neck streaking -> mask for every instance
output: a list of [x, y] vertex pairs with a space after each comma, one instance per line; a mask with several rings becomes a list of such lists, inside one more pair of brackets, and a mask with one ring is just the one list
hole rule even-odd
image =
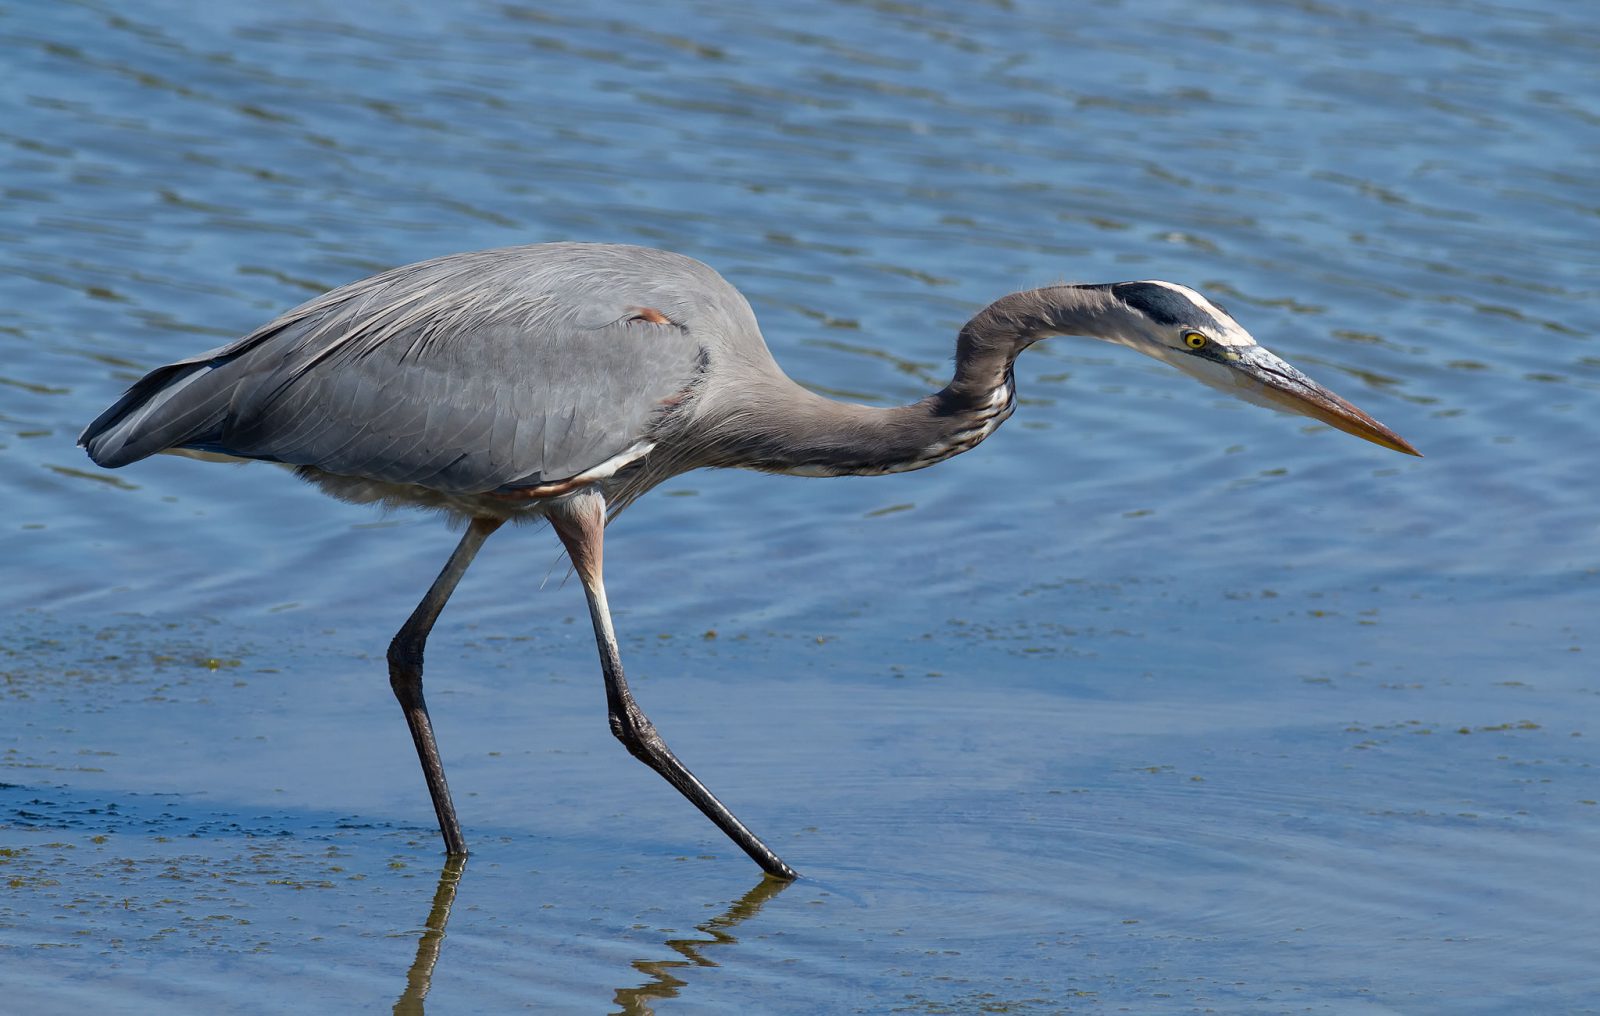
[[1015, 407], [1014, 358], [1037, 338], [1059, 334], [1095, 334], [1106, 305], [1103, 295], [1088, 287], [1059, 286], [1013, 294], [993, 303], [964, 326], [957, 340], [955, 376], [947, 387], [913, 404], [885, 409], [835, 401], [813, 394], [781, 374], [755, 382], [739, 408], [720, 421], [717, 464], [804, 476], [879, 475], [925, 468], [977, 446], [1011, 415]]
[[[834, 444], [809, 449], [774, 471], [803, 476], [881, 475], [925, 468], [973, 448], [995, 431], [1015, 410], [1014, 384], [1009, 369], [1001, 383], [973, 404], [955, 408], [940, 393], [912, 405], [870, 412], [882, 415], [872, 422], [872, 439], [853, 447]], [[859, 419], [851, 431], [862, 434]]]

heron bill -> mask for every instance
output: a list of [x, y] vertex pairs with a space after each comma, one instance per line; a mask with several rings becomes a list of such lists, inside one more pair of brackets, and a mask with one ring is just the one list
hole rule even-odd
[[1234, 384], [1247, 391], [1239, 393], [1249, 400], [1278, 410], [1306, 416], [1345, 432], [1392, 450], [1419, 457], [1421, 453], [1402, 437], [1355, 406], [1313, 380], [1262, 346], [1229, 349], [1227, 363], [1234, 373]]

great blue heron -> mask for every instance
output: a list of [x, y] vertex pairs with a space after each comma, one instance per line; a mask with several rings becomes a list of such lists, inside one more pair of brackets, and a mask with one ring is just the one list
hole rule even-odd
[[666, 478], [700, 467], [736, 467], [806, 476], [876, 475], [925, 468], [976, 446], [1013, 413], [1013, 361], [1032, 342], [1053, 335], [1087, 336], [1127, 345], [1244, 399], [1308, 416], [1395, 451], [1418, 454], [1404, 439], [1262, 348], [1226, 311], [1191, 289], [1163, 281], [1053, 286], [1004, 296], [960, 329], [951, 383], [907, 407], [877, 408], [828, 400], [791, 381], [773, 360], [746, 299], [710, 267], [682, 255], [632, 246], [556, 242], [458, 254], [395, 269], [339, 288], [298, 307], [231, 344], [153, 370], [86, 428], [79, 440], [97, 464], [115, 468], [164, 450], [189, 449], [292, 464], [300, 476], [343, 500], [434, 508], [466, 523], [465, 534], [436, 580], [389, 645], [390, 682], [410, 726], [449, 855], [466, 854], [422, 691], [423, 649], [435, 620], [485, 539], [507, 520], [547, 518], [567, 551], [586, 594], [603, 670], [611, 729], [631, 753], [666, 778], [771, 875], [791, 880], [796, 874], [679, 762], [636, 703], [626, 683], [602, 579], [602, 538], [607, 519]]

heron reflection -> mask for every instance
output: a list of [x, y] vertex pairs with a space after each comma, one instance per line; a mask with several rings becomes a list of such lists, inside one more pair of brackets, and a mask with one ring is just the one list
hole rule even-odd
[[636, 987], [618, 989], [614, 997], [619, 1012], [627, 1016], [653, 1016], [652, 1002], [676, 997], [687, 982], [676, 974], [693, 967], [717, 967], [717, 963], [703, 952], [709, 947], [733, 945], [738, 941], [729, 931], [757, 914], [766, 903], [790, 885], [790, 881], [765, 875], [754, 887], [734, 902], [721, 915], [695, 926], [706, 937], [688, 937], [668, 939], [664, 944], [679, 954], [683, 959], [642, 959], [634, 961], [632, 967], [652, 980]]
[[[683, 958], [679, 959], [637, 959], [630, 966], [650, 979], [637, 986], [618, 988], [613, 995], [618, 1011], [629, 1016], [651, 1016], [655, 1001], [675, 998], [688, 983], [677, 973], [695, 967], [716, 967], [718, 962], [706, 955], [707, 948], [735, 945], [737, 940], [730, 930], [759, 913], [763, 906], [789, 886], [790, 881], [764, 875], [749, 891], [729, 905], [721, 914], [695, 926], [703, 937], [669, 938], [663, 943]], [[424, 1016], [426, 1000], [442, 950], [446, 929], [467, 859], [457, 855], [445, 861], [413, 960], [407, 972], [405, 989], [393, 1007], [394, 1016]]]

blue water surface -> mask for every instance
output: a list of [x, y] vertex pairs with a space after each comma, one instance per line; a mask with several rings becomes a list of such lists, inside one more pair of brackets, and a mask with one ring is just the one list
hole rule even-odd
[[[788, 2], [113, 4], [0, 2], [0, 575], [0, 969], [16, 1011], [861, 1012], [1575, 1013], [1600, 1011], [1600, 681], [1597, 676], [1600, 245], [1600, 14], [1557, 2], [1304, 3]], [[682, 475], [628, 510], [608, 532], [608, 586], [635, 690], [678, 754], [806, 878], [780, 888], [611, 738], [582, 596], [546, 530], [499, 533], [456, 594], [430, 645], [429, 696], [473, 858], [444, 870], [431, 810], [385, 676], [382, 651], [457, 539], [438, 519], [333, 503], [273, 465], [229, 466], [164, 456], [108, 473], [73, 447], [78, 430], [146, 369], [224, 342], [321, 291], [387, 267], [455, 251], [560, 238], [669, 247], [711, 263], [749, 296], [777, 358], [799, 381], [834, 397], [891, 406], [943, 384], [956, 328], [992, 298], [1047, 282], [1169, 278], [1216, 296], [1266, 345], [1403, 434], [1427, 456], [1410, 459], [1303, 420], [1236, 404], [1131, 351], [1063, 337], [1019, 360], [1017, 416], [982, 447], [930, 471], [832, 482], [731, 472]]]

